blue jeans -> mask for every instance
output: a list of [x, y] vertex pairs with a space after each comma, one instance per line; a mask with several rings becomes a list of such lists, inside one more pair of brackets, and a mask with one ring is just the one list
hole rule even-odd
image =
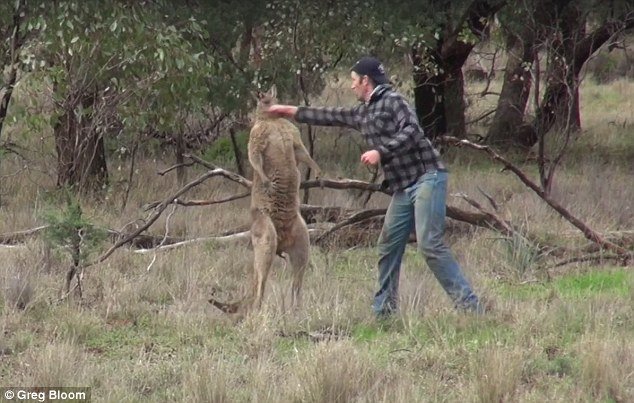
[[478, 297], [474, 293], [451, 252], [444, 242], [447, 182], [448, 173], [434, 171], [423, 174], [417, 182], [405, 189], [394, 193], [387, 211], [378, 244], [379, 254], [379, 289], [374, 298], [373, 309], [378, 316], [389, 315], [398, 308], [398, 291], [401, 262], [412, 227], [415, 226], [418, 249], [426, 259], [427, 264], [441, 285], [453, 302], [456, 308], [468, 311], [480, 312]]

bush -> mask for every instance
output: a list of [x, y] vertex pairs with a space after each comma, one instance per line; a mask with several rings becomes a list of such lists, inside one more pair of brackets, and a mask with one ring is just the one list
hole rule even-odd
[[[232, 142], [230, 136], [223, 136], [216, 139], [203, 153], [203, 158], [207, 161], [220, 165], [235, 164], [235, 155]], [[240, 131], [235, 134], [237, 144], [240, 152], [244, 158], [246, 158], [247, 152], [247, 146], [249, 138], [249, 132], [245, 131]]]
[[623, 50], [613, 50], [611, 51], [602, 51], [593, 58], [589, 60], [586, 67], [587, 71], [597, 83], [604, 84], [625, 77], [630, 79], [634, 79], [634, 64]]

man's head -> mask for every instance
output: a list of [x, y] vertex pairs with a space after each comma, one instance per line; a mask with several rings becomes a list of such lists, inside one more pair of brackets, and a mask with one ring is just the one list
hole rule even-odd
[[377, 58], [369, 56], [364, 56], [355, 63], [351, 69], [351, 73], [352, 83], [351, 87], [360, 101], [368, 101], [369, 97], [373, 90], [377, 85], [389, 83], [385, 70], [382, 64]]

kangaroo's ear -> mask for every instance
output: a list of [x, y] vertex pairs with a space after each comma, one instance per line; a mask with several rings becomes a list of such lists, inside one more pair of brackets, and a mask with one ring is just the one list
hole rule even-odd
[[275, 84], [274, 83], [266, 94], [272, 98], [276, 99], [277, 97], [277, 89]]

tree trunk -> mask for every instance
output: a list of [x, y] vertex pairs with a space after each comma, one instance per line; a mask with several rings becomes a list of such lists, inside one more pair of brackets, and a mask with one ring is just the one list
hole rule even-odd
[[[12, 33], [11, 37], [6, 39], [10, 44], [10, 57], [8, 61], [9, 67], [3, 84], [0, 88], [0, 140], [2, 137], [2, 133], [14, 87], [17, 81], [17, 76], [19, 53], [24, 38], [21, 34], [20, 26], [24, 19], [26, 14], [26, 4], [25, 0], [19, 0], [16, 4], [14, 11], [12, 24], [7, 31]], [[4, 66], [2, 66], [4, 71]]]
[[[91, 115], [82, 116], [81, 109], [68, 104], [54, 127], [54, 136], [58, 162], [57, 171], [57, 187], [67, 186], [81, 192], [100, 191], [108, 185], [108, 174], [103, 135], [93, 123]], [[94, 107], [96, 92], [83, 97], [82, 102], [83, 110]], [[67, 99], [71, 99], [70, 95]]]
[[590, 57], [595, 52], [617, 33], [634, 28], [634, 13], [630, 13], [608, 21], [585, 36], [585, 21], [575, 10], [570, 10], [571, 6], [565, 11], [566, 18], [562, 23], [562, 42], [552, 49], [554, 56], [561, 57], [563, 55], [566, 64], [558, 67], [552, 72], [556, 74], [549, 82], [541, 106], [536, 112], [535, 128], [539, 136], [544, 135], [556, 125], [570, 125], [571, 130], [580, 128], [579, 98], [578, 89], [581, 69]]
[[559, 34], [552, 43], [549, 49], [550, 71], [547, 79], [548, 83], [542, 105], [536, 112], [536, 131], [538, 136], [545, 136], [547, 132], [554, 128], [558, 130], [569, 128], [574, 131], [580, 129], [579, 96], [578, 92], [580, 71], [575, 64], [579, 62], [583, 65], [587, 59], [581, 60], [576, 60], [576, 46], [585, 35], [585, 20], [574, 6], [567, 7], [559, 25]]
[[447, 123], [447, 133], [458, 138], [464, 138], [466, 134], [465, 107], [464, 96], [464, 79], [462, 69], [463, 62], [452, 71], [448, 76], [445, 82], [445, 115]]
[[531, 71], [526, 67], [534, 62], [534, 44], [530, 37], [526, 35], [520, 37], [508, 33], [506, 44], [507, 58], [503, 84], [493, 121], [488, 131], [487, 138], [487, 143], [502, 148], [508, 148], [515, 145], [527, 146], [535, 141], [532, 135], [527, 139], [520, 135], [524, 132], [521, 128], [523, 123], [525, 110], [528, 102], [532, 80]]
[[187, 181], [187, 175], [183, 165], [185, 161], [184, 160], [184, 154], [186, 153], [184, 141], [184, 135], [181, 129], [176, 135], [175, 154], [177, 167], [177, 184], [182, 187]]
[[495, 13], [504, 6], [505, 2], [500, 2], [494, 6], [485, 0], [475, 0], [470, 5], [460, 20], [452, 27], [445, 27], [442, 35], [434, 48], [416, 49], [411, 50], [414, 67], [413, 77], [415, 86], [414, 90], [416, 113], [428, 137], [432, 140], [450, 131], [454, 136], [463, 137], [466, 132], [465, 125], [464, 82], [462, 72], [462, 68], [475, 44], [471, 41], [463, 41], [461, 38], [465, 25], [477, 39], [483, 39], [488, 33], [489, 23]]
[[19, 65], [18, 61], [20, 51], [24, 38], [20, 29], [26, 14], [26, 4], [25, 0], [20, 0], [16, 2], [12, 19], [12, 25], [8, 27], [6, 32], [11, 32], [11, 37], [5, 39], [10, 45], [8, 50], [9, 54], [7, 77], [6, 75], [3, 86], [0, 89], [1, 98], [0, 99], [0, 136], [2, 133], [3, 126], [8, 110], [9, 104], [15, 84], [17, 80], [17, 72]]
[[414, 70], [414, 92], [416, 112], [420, 123], [427, 137], [431, 140], [447, 132], [447, 126], [445, 114], [444, 99], [444, 85], [445, 79], [443, 74], [429, 74], [423, 64], [423, 57], [417, 52], [413, 52]]
[[243, 160], [242, 155], [237, 140], [236, 135], [235, 128], [231, 127], [229, 129], [230, 137], [234, 154], [234, 157], [236, 162], [236, 166], [238, 173], [242, 176], [244, 176]]
[[[535, 144], [538, 138], [537, 127], [531, 122], [524, 122], [524, 116], [532, 82], [532, 78], [529, 66], [538, 61], [536, 53], [538, 44], [547, 37], [556, 37], [559, 32], [553, 32], [553, 27], [558, 26], [561, 16], [571, 0], [535, 0], [530, 8], [520, 10], [513, 20], [502, 26], [506, 31], [506, 45], [507, 61], [505, 72], [504, 81], [493, 122], [487, 134], [487, 143], [505, 149], [515, 146], [528, 148]], [[512, 28], [518, 25], [522, 27], [517, 30]]]

